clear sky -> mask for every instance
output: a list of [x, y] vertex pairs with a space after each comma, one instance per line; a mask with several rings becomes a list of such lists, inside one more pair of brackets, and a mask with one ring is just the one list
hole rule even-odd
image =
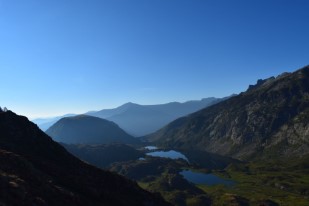
[[279, 74], [286, 71], [292, 71], [309, 64], [309, 0], [303, 0], [0, 0], [0, 106], [5, 106], [14, 111], [32, 118], [58, 115], [68, 113], [79, 113], [107, 108], [113, 108], [129, 101], [141, 104], [152, 104], [199, 99], [212, 96], [221, 97], [246, 90], [249, 84], [254, 84], [257, 79]]

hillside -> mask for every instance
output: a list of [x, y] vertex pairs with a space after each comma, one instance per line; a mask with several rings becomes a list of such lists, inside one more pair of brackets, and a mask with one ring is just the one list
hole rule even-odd
[[167, 205], [161, 198], [141, 189], [133, 182], [113, 173], [101, 170], [82, 162], [67, 152], [64, 148], [54, 141], [43, 132], [34, 124], [29, 122], [27, 118], [17, 115], [10, 111], [6, 112], [0, 112], [0, 205], [106, 205]]
[[273, 157], [286, 157], [301, 156], [309, 153], [309, 65], [292, 73], [285, 73], [277, 77], [273, 77], [266, 80], [259, 80], [256, 85], [250, 86], [248, 90], [236, 96], [188, 116], [176, 120], [152, 135], [146, 136], [148, 140], [165, 147], [182, 149], [186, 150], [191, 149], [197, 149], [219, 154], [226, 155], [243, 160]]
[[78, 115], [78, 116], [62, 118], [46, 131], [47, 134], [52, 137], [54, 141], [70, 144], [95, 144], [116, 143], [137, 144], [139, 141], [122, 130], [119, 126], [114, 123], [110, 121], [95, 117], [84, 115]]
[[144, 153], [135, 149], [135, 148], [122, 144], [117, 144], [95, 145], [75, 145], [69, 144], [71, 145], [61, 143], [69, 152], [80, 159], [100, 168], [106, 168], [111, 164], [115, 162], [123, 162], [132, 160], [136, 160], [141, 157], [144, 157]]

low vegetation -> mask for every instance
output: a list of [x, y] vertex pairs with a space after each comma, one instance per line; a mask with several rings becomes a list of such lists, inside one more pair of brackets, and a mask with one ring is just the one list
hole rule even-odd
[[238, 182], [232, 187], [215, 186], [211, 187], [200, 185], [197, 186], [211, 196], [214, 205], [223, 205], [228, 200], [240, 198], [241, 202], [239, 205], [288, 205], [309, 205], [309, 177], [308, 156], [296, 161], [292, 159], [283, 161], [277, 160], [273, 160], [266, 162], [257, 162], [232, 164], [224, 170], [218, 171], [214, 171], [215, 173], [224, 177], [228, 177]]
[[[305, 156], [297, 160], [293, 159], [283, 160], [256, 161], [247, 163], [234, 161], [223, 169], [209, 169], [197, 164], [191, 165], [181, 159], [175, 160], [163, 158], [149, 157], [142, 161], [132, 161], [125, 163], [115, 163], [111, 168], [112, 171], [116, 171], [123, 175], [135, 180], [143, 188], [152, 192], [159, 193], [169, 202], [176, 206], [217, 205], [262, 206], [272, 206], [281, 205], [285, 206], [304, 205], [309, 205], [309, 156]], [[201, 185], [195, 185], [185, 180], [183, 176], [178, 173], [183, 169], [190, 169], [197, 171], [204, 172], [211, 172], [223, 178], [235, 180], [236, 184], [232, 186], [217, 185], [213, 186]]]

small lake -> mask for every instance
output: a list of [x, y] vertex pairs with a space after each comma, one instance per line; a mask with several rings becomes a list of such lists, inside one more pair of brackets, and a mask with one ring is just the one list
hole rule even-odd
[[178, 158], [182, 159], [187, 160], [185, 161], [189, 162], [186, 156], [179, 152], [172, 150], [168, 150], [170, 151], [160, 151], [150, 152], [145, 155], [147, 155], [157, 157], [169, 158], [174, 159], [180, 159]]
[[222, 184], [223, 185], [228, 186], [232, 186], [236, 183], [235, 182], [231, 180], [227, 180], [219, 177], [213, 174], [208, 174], [195, 172], [188, 170], [183, 170], [183, 171], [179, 173], [184, 176], [185, 179], [195, 184], [209, 185], [209, 186]]

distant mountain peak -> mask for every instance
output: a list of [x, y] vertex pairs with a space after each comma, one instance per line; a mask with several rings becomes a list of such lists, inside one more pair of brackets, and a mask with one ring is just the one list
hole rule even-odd
[[142, 106], [136, 103], [130, 102], [128, 102], [124, 104], [119, 107], [125, 107], [138, 106]]
[[126, 103], [122, 105], [137, 105], [137, 103], [129, 102]]

